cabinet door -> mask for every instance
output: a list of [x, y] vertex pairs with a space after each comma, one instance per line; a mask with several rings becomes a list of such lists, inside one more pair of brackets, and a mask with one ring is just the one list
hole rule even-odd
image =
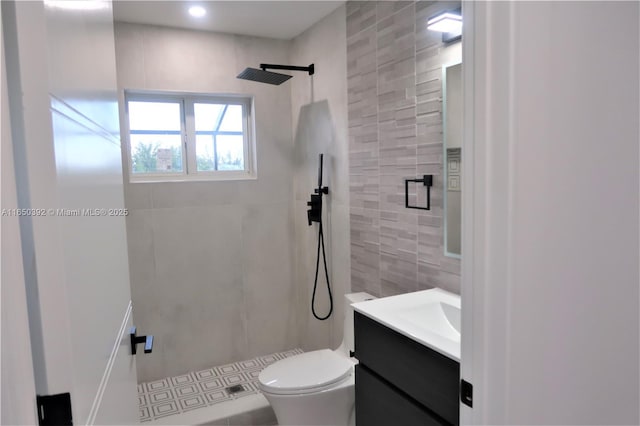
[[395, 425], [412, 426], [447, 425], [450, 424], [419, 404], [406, 395], [384, 381], [365, 367], [358, 365], [356, 369], [356, 426], [384, 426]]
[[424, 406], [433, 411], [450, 423], [459, 424], [459, 363], [416, 342], [357, 312], [354, 317], [355, 323], [355, 344], [356, 358], [365, 366]]

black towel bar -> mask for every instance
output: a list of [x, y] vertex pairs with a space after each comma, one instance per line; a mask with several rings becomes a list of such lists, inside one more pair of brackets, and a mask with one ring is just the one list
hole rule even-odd
[[[430, 188], [433, 183], [433, 175], [423, 175], [423, 178], [419, 179], [405, 179], [405, 207], [408, 208], [424, 210], [430, 210]], [[427, 189], [427, 203], [426, 207], [413, 206], [409, 205], [409, 182], [419, 183], [423, 183], [423, 184]]]

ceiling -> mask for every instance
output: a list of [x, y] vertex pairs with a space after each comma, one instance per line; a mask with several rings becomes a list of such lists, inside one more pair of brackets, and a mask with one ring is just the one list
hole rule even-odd
[[[252, 1], [236, 0], [232, 1], [202, 0], [155, 1], [125, 0], [115, 0], [113, 4], [115, 21], [157, 25], [256, 36], [290, 40], [300, 34], [344, 3], [344, 1], [323, 1], [309, 0], [287, 1]], [[188, 7], [198, 5], [207, 9], [207, 14], [201, 18], [193, 18], [187, 13]]]

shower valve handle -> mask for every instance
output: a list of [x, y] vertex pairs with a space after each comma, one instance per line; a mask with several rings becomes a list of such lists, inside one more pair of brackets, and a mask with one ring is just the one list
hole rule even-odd
[[313, 222], [320, 222], [321, 218], [322, 204], [322, 199], [320, 195], [311, 194], [311, 200], [306, 203], [311, 208], [307, 211], [308, 217], [308, 223], [310, 227]]
[[313, 191], [317, 194], [328, 194], [329, 192], [329, 188], [325, 186], [326, 187], [317, 188]]

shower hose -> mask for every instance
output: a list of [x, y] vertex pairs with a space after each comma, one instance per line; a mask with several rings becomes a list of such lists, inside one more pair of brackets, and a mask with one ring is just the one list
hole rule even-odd
[[[327, 319], [331, 316], [333, 309], [333, 301], [329, 278], [325, 250], [324, 241], [322, 220], [319, 220], [319, 230], [317, 254], [315, 277], [312, 298], [312, 312], [315, 318], [322, 321]], [[320, 251], [322, 247], [322, 253], [323, 261], [329, 299], [330, 306], [329, 311], [324, 317], [320, 317], [316, 312], [315, 307], [315, 299], [317, 287], [318, 279], [319, 268], [320, 258]]]

